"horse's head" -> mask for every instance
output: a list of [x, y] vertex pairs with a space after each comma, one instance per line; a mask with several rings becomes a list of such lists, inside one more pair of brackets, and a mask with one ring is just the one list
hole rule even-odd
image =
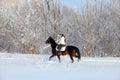
[[50, 36], [45, 42], [47, 44], [51, 44], [51, 46], [54, 50], [56, 48], [57, 44], [54, 39]]
[[45, 42], [46, 44], [50, 44], [54, 42], [52, 41], [54, 41], [52, 37], [50, 36]]

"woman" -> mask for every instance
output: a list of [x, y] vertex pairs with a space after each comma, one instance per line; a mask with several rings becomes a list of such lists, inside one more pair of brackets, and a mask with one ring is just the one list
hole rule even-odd
[[66, 40], [64, 34], [59, 34], [57, 38], [57, 41], [56, 41], [58, 44], [56, 48], [56, 50], [60, 52], [65, 50], [66, 46]]

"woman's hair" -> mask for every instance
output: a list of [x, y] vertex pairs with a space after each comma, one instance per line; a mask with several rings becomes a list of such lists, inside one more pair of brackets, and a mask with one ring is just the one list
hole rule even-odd
[[59, 34], [64, 37], [66, 36], [63, 34]]

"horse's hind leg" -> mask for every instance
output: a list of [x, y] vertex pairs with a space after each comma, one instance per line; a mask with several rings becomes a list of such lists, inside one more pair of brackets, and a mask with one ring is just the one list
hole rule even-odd
[[70, 58], [73, 64], [74, 60], [71, 54], [70, 56]]
[[[81, 59], [78, 59], [78, 63], [80, 60]], [[78, 56], [74, 56], [77, 58], [78, 58]]]
[[80, 60], [81, 59], [78, 59], [78, 63]]

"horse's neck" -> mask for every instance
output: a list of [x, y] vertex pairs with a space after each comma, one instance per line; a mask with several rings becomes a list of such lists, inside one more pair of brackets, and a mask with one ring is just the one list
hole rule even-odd
[[54, 48], [56, 48], [57, 44], [55, 41], [51, 43], [51, 47]]
[[51, 41], [51, 45], [52, 44], [58, 45], [57, 44], [53, 38]]
[[51, 48], [54, 49], [56, 48], [56, 45], [52, 44], [51, 43]]

